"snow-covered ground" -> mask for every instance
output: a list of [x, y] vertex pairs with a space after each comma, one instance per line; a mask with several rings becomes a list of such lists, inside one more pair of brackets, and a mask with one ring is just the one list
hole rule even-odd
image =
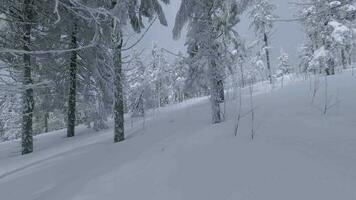
[[[19, 142], [9, 142], [0, 144], [0, 200], [114, 200], [118, 199], [129, 200], [317, 200], [356, 200], [356, 91], [356, 79], [350, 72], [328, 78], [328, 112], [323, 115], [323, 108], [325, 103], [324, 88], [324, 79], [320, 78], [319, 89], [313, 101], [310, 81], [299, 81], [291, 83], [283, 88], [277, 87], [272, 91], [257, 87], [254, 95], [256, 137], [252, 142], [250, 135], [251, 120], [249, 114], [242, 119], [237, 137], [234, 136], [235, 118], [237, 110], [237, 102], [230, 100], [226, 106], [226, 122], [212, 126], [210, 122], [210, 104], [207, 98], [196, 99], [150, 112], [145, 121], [127, 122], [127, 140], [119, 144], [112, 143], [112, 129], [97, 133], [81, 127], [77, 128], [79, 133], [75, 138], [64, 138], [65, 130], [36, 137], [34, 154], [19, 156]], [[243, 113], [250, 111], [248, 89], [244, 89]]]

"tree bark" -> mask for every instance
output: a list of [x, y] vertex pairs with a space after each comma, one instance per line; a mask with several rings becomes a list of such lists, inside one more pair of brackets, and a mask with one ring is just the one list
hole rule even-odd
[[44, 116], [44, 124], [45, 130], [44, 130], [46, 134], [49, 130], [48, 121], [49, 117], [49, 113], [47, 111]]
[[333, 58], [329, 58], [327, 61], [327, 75], [335, 75], [335, 60]]
[[210, 93], [211, 97], [210, 98], [212, 109], [212, 121], [215, 125], [215, 123], [220, 123], [221, 121], [221, 117], [220, 102], [221, 94], [219, 90], [219, 81], [216, 63], [213, 59], [210, 64], [210, 86], [211, 84]]
[[[113, 59], [115, 78], [114, 84], [115, 88], [114, 95], [115, 93], [114, 114], [114, 121], [115, 125], [114, 132], [114, 143], [120, 142], [125, 140], [124, 129], [124, 112], [123, 89], [123, 85], [122, 62], [122, 48], [123, 42], [122, 33], [118, 24], [114, 18], [112, 21], [112, 38], [113, 48], [114, 52]], [[118, 0], [112, 0], [112, 9], [116, 6]]]
[[[33, 115], [34, 107], [33, 86], [32, 73], [31, 62], [31, 58], [30, 54], [24, 54], [23, 57], [24, 66], [23, 71], [23, 84], [24, 88], [23, 95], [23, 108], [22, 131], [22, 155], [27, 154], [33, 152]], [[24, 45], [23, 47], [25, 51], [30, 51], [31, 37], [31, 32], [32, 28], [31, 23], [25, 23], [23, 26], [24, 35], [23, 37]], [[24, 16], [24, 21], [30, 22], [34, 19], [33, 12], [33, 0], [24, 0], [24, 8], [23, 12]]]
[[[67, 137], [71, 137], [75, 136], [76, 115], [76, 91], [77, 85], [76, 81], [77, 77], [77, 51], [72, 51], [71, 53], [71, 57], [69, 70], [70, 80], [69, 86], [68, 103], [68, 112], [67, 133]], [[77, 24], [75, 21], [73, 25], [73, 30], [71, 34], [71, 48], [77, 48]]]
[[122, 45], [123, 41], [120, 33], [118, 44], [114, 43], [116, 47], [115, 48], [114, 60], [115, 82], [115, 104], [114, 108], [115, 134], [114, 141], [115, 143], [123, 141], [125, 139], [124, 132], [124, 110], [123, 93], [122, 76], [123, 78], [122, 71], [122, 60], [121, 62], [122, 57], [121, 53]]
[[343, 48], [341, 51], [341, 59], [343, 67], [343, 69], [346, 69], [347, 67], [347, 62], [348, 62], [346, 58], [345, 50]]
[[271, 85], [273, 83], [272, 76], [271, 65], [270, 61], [270, 57], [269, 53], [270, 54], [269, 50], [268, 37], [266, 33], [264, 33], [265, 50], [266, 56], [267, 65], [268, 73], [268, 78], [270, 82]]
[[218, 87], [219, 99], [219, 103], [223, 103], [225, 100], [224, 85], [224, 83], [222, 79], [219, 79], [217, 82]]

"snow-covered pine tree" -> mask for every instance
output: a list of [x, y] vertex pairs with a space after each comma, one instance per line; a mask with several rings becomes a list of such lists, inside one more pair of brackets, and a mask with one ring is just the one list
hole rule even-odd
[[4, 141], [13, 140], [18, 138], [21, 137], [21, 114], [20, 114], [22, 109], [21, 102], [17, 100], [22, 98], [20, 94], [14, 94], [13, 91], [3, 90], [3, 93], [0, 93], [1, 97], [0, 102], [0, 111], [1, 109], [0, 118], [1, 127], [0, 134], [0, 142]]
[[246, 77], [247, 83], [252, 84], [256, 83], [256, 81], [260, 81], [265, 80], [266, 69], [263, 57], [262, 57], [260, 52], [259, 51], [256, 55], [250, 58], [249, 63], [250, 66], [246, 71], [247, 76]]
[[[89, 83], [84, 81], [79, 80], [86, 76], [88, 71], [93, 71], [93, 69], [89, 67], [92, 57], [86, 55], [87, 52], [93, 52], [91, 56], [95, 55], [92, 49], [97, 50], [100, 45], [94, 43], [94, 40], [103, 39], [98, 37], [98, 26], [100, 25], [105, 26], [105, 18], [96, 13], [94, 13], [88, 9], [92, 6], [104, 7], [106, 4], [102, 0], [101, 2], [85, 1], [86, 2], [64, 0], [48, 9], [54, 9], [57, 15], [51, 25], [56, 24], [48, 35], [53, 39], [47, 43], [52, 44], [52, 48], [57, 49], [66, 49], [67, 51], [59, 56], [51, 59], [56, 61], [60, 65], [67, 65], [68, 67], [63, 70], [59, 69], [48, 73], [59, 73], [52, 75], [52, 82], [54, 77], [60, 80], [63, 92], [61, 91], [67, 98], [60, 102], [65, 105], [63, 111], [67, 113], [66, 117], [67, 127], [67, 137], [73, 137], [75, 134], [75, 127], [83, 118], [80, 114], [84, 108], [77, 107], [83, 105], [81, 100], [85, 87], [83, 83]], [[59, 79], [58, 74], [66, 74], [69, 76], [66, 76], [61, 75]], [[91, 48], [83, 48], [86, 45]], [[93, 104], [91, 108], [97, 108]], [[100, 76], [96, 78], [100, 80]], [[85, 69], [92, 69], [90, 70], [83, 70]], [[58, 31], [57, 33], [53, 31]]]
[[[8, 97], [16, 96], [20, 90], [23, 94], [23, 102], [21, 106], [24, 112], [22, 126], [24, 148], [22, 153], [27, 153], [32, 151], [31, 143], [33, 134], [44, 131], [53, 130], [49, 126], [51, 118], [60, 121], [57, 117], [64, 117], [60, 114], [65, 110], [64, 101], [66, 82], [66, 67], [67, 55], [75, 51], [70, 45], [70, 38], [72, 19], [69, 15], [70, 14], [84, 20], [85, 18], [85, 23], [78, 23], [78, 32], [83, 31], [83, 27], [92, 26], [90, 29], [94, 30], [93, 24], [87, 22], [98, 16], [98, 14], [89, 12], [79, 8], [80, 4], [77, 5], [78, 1], [43, 1], [13, 1], [3, 0], [1, 6], [2, 22], [4, 22], [1, 27], [1, 59], [9, 70], [7, 70], [11, 75], [14, 82], [17, 83], [21, 82], [23, 86], [19, 87], [15, 84], [12, 91], [14, 95], [9, 93]], [[78, 48], [83, 49], [93, 46], [94, 39], [88, 44], [84, 38], [92, 36], [88, 33], [85, 37], [77, 38], [81, 43]], [[52, 127], [56, 129], [64, 127], [60, 123]], [[34, 101], [36, 101], [38, 106], [34, 107]], [[84, 31], [92, 33], [95, 31]], [[54, 11], [56, 15], [52, 15]]]
[[279, 63], [278, 64], [278, 69], [277, 76], [280, 77], [281, 77], [281, 82], [283, 88], [284, 82], [284, 76], [289, 74], [293, 72], [293, 69], [289, 62], [289, 57], [287, 53], [282, 49], [281, 48], [280, 55], [278, 58]]
[[268, 0], [256, 0], [254, 4], [251, 7], [251, 9], [249, 13], [249, 16], [251, 20], [252, 21], [250, 25], [254, 30], [257, 37], [262, 41], [263, 41], [263, 48], [265, 52], [267, 68], [268, 72], [268, 79], [272, 85], [273, 82], [272, 75], [272, 70], [270, 58], [270, 49], [271, 47], [269, 45], [270, 41], [270, 34], [273, 27], [273, 22], [277, 17], [274, 13], [276, 6], [273, 4]]
[[153, 86], [154, 84], [155, 98], [157, 103], [156, 107], [161, 107], [169, 103], [170, 91], [170, 87], [172, 83], [171, 76], [171, 70], [162, 48], [159, 48], [157, 44], [153, 44], [152, 55], [152, 60], [149, 67], [150, 67], [151, 71], [151, 75], [150, 79], [151, 79]]
[[[8, 19], [2, 28], [7, 29], [6, 32], [2, 32], [2, 49], [11, 49], [8, 51], [4, 51], [1, 55], [3, 59], [9, 61], [5, 65], [12, 68], [16, 73], [16, 81], [21, 82], [22, 84], [21, 88], [16, 88], [21, 90], [22, 96], [22, 101], [21, 105], [22, 111], [22, 128], [21, 132], [22, 142], [22, 154], [27, 154], [33, 152], [33, 129], [32, 125], [33, 121], [34, 101], [33, 88], [33, 79], [34, 61], [29, 53], [18, 54], [12, 53], [15, 50], [26, 52], [33, 50], [33, 42], [34, 38], [32, 34], [36, 24], [38, 14], [35, 10], [39, 4], [33, 0], [28, 0], [20, 1], [16, 0], [14, 1], [3, 1], [1, 6], [2, 14], [5, 19]], [[10, 41], [18, 41], [16, 43]]]
[[[205, 74], [205, 78], [201, 78], [204, 80], [208, 80], [207, 85], [210, 91], [212, 112], [212, 123], [218, 123], [222, 120], [220, 108], [220, 104], [222, 100], [224, 73], [225, 72], [222, 57], [224, 50], [223, 40], [222, 36], [228, 34], [239, 21], [238, 15], [241, 14], [252, 1], [245, 0], [235, 1], [209, 0], [202, 1], [196, 0], [182, 0], [181, 5], [177, 14], [173, 34], [174, 38], [179, 38], [184, 25], [188, 23], [187, 43], [192, 65], [189, 74], [197, 76], [198, 72], [204, 72], [199, 74]], [[189, 78], [193, 80], [197, 78]]]
[[[167, 25], [166, 19], [160, 4], [158, 0], [145, 1], [145, 0], [137, 1], [139, 0], [124, 0], [120, 1], [116, 0], [111, 0], [111, 11], [115, 17], [113, 18], [112, 25], [112, 46], [113, 52], [114, 80], [114, 92], [115, 96], [114, 105], [114, 119], [115, 123], [114, 138], [114, 143], [119, 142], [125, 140], [124, 131], [124, 112], [123, 89], [122, 57], [123, 37], [124, 25], [129, 21], [132, 27], [136, 32], [140, 32], [141, 28], [143, 28], [143, 16], [151, 19], [155, 16], [157, 16], [161, 24]], [[169, 0], [162, 0], [163, 3], [169, 3]]]
[[279, 73], [277, 73], [281, 76], [285, 76], [284, 75], [292, 73], [293, 68], [291, 66], [289, 62], [289, 57], [287, 53], [282, 49], [281, 48], [280, 55], [278, 58], [279, 64], [278, 62], [278, 67]]
[[143, 117], [145, 114], [145, 102], [151, 101], [147, 95], [147, 93], [150, 93], [149, 78], [146, 74], [147, 67], [144, 64], [140, 58], [139, 55], [135, 55], [132, 61], [127, 65], [127, 69], [125, 69], [125, 76], [126, 78], [125, 87], [128, 91], [129, 111], [132, 113], [131, 117]]
[[[113, 94], [112, 95], [113, 74], [110, 61], [111, 57], [105, 41], [101, 42], [103, 43], [97, 45], [93, 48], [87, 49], [79, 53], [81, 60], [79, 60], [80, 68], [78, 73], [80, 81], [78, 83], [79, 88], [78, 95], [79, 95], [78, 102], [78, 110], [81, 115], [80, 121], [86, 123], [90, 127], [97, 131], [108, 128], [106, 122], [108, 117], [112, 114]], [[90, 126], [92, 122], [94, 126]]]
[[[236, 66], [235, 69], [230, 70], [234, 80], [235, 80], [236, 84], [234, 84], [235, 86], [239, 85], [239, 87], [245, 87], [245, 81], [246, 83], [245, 76], [245, 64], [248, 62], [249, 52], [248, 48], [246, 46], [245, 41], [243, 41], [241, 37], [236, 37], [234, 40], [234, 49], [232, 52], [233, 59], [235, 63], [234, 64], [233, 66]], [[237, 84], [238, 79], [241, 82]]]
[[303, 43], [301, 47], [300, 47], [298, 51], [298, 55], [300, 60], [299, 67], [299, 72], [304, 73], [307, 75], [307, 73], [312, 72], [313, 72], [315, 75], [316, 71], [311, 71], [313, 70], [311, 66], [311, 61], [313, 58], [313, 53], [314, 55], [313, 49], [311, 46], [305, 43]]
[[182, 102], [185, 98], [185, 89], [186, 85], [185, 85], [187, 77], [188, 69], [185, 60], [182, 53], [180, 51], [178, 54], [178, 57], [176, 57], [174, 62], [173, 65], [172, 76], [172, 90], [174, 102]]
[[[352, 36], [355, 28], [355, 2], [346, 0], [335, 1], [333, 0], [308, 0], [307, 2], [303, 1], [300, 5], [299, 17], [304, 28], [307, 40], [306, 41], [306, 49], [310, 50], [313, 54], [313, 59], [309, 59], [312, 64], [319, 66], [319, 73], [324, 72], [328, 75], [335, 73], [335, 67], [338, 65], [337, 60], [341, 61], [340, 65], [342, 65], [345, 69], [346, 60], [350, 61], [351, 55], [351, 51], [353, 44]], [[321, 57], [325, 57], [322, 60]]]

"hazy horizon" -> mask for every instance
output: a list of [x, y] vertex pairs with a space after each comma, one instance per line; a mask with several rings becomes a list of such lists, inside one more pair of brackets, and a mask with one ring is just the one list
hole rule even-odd
[[[169, 5], [162, 5], [165, 12], [168, 23], [167, 27], [160, 25], [158, 21], [152, 26], [140, 45], [140, 48], [145, 48], [145, 51], [149, 50], [152, 46], [153, 43], [157, 43], [161, 47], [165, 48], [173, 52], [179, 52], [186, 53], [186, 47], [184, 47], [186, 30], [183, 31], [182, 36], [179, 40], [174, 40], [172, 36], [172, 31], [174, 24], [176, 13], [179, 8], [181, 0], [178, 0], [170, 3]], [[280, 53], [280, 49], [282, 49], [289, 54], [291, 64], [298, 65], [298, 50], [303, 40], [303, 34], [301, 26], [298, 22], [276, 22], [272, 33], [271, 42], [271, 56], [273, 64], [278, 63], [277, 59]], [[276, 14], [282, 19], [291, 19], [297, 10], [291, 6], [288, 1], [280, 0], [272, 0], [277, 7]], [[249, 25], [250, 21], [245, 13], [241, 18], [241, 22], [235, 28], [246, 41], [251, 42], [256, 40], [255, 36], [252, 30], [249, 29]], [[148, 54], [146, 51], [146, 58]]]

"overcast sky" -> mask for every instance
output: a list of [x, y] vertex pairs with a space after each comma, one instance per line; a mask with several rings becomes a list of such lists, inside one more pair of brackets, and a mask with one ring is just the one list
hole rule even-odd
[[[143, 42], [140, 45], [141, 48], [145, 48], [147, 50], [151, 49], [153, 42], [157, 42], [159, 46], [160, 46], [175, 52], [181, 51], [185, 53], [186, 49], [184, 45], [185, 40], [183, 32], [181, 40], [176, 41], [172, 39], [172, 30], [174, 23], [175, 16], [180, 4], [180, 0], [172, 0], [170, 5], [164, 7], [164, 8], [169, 25], [168, 27], [162, 27], [159, 23], [155, 23], [145, 37]], [[272, 59], [275, 64], [281, 48], [282, 48], [290, 55], [291, 63], [298, 64], [297, 56], [297, 52], [303, 40], [303, 33], [300, 25], [295, 22], [276, 22], [271, 40], [272, 52]], [[296, 11], [294, 7], [288, 3], [288, 0], [271, 0], [277, 7], [276, 14], [278, 15], [283, 19], [291, 19]], [[236, 28], [241, 35], [249, 41], [253, 41], [255, 40], [253, 32], [249, 28], [249, 19], [243, 16], [241, 22]]]

